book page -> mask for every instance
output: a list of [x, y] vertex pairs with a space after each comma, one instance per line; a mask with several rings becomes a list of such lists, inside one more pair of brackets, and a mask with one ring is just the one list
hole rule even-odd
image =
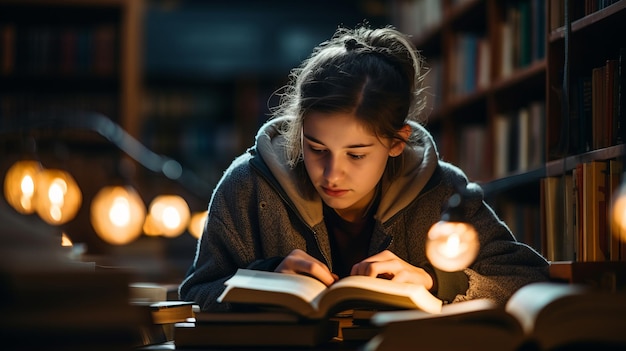
[[414, 309], [420, 309], [430, 313], [438, 313], [441, 311], [442, 301], [433, 295], [422, 285], [395, 282], [390, 280], [365, 276], [349, 276], [338, 281], [332, 285], [317, 298], [314, 302], [320, 313], [327, 313], [333, 307], [343, 302], [356, 301], [368, 302], [383, 306]]
[[[226, 288], [217, 301], [222, 302], [282, 306], [309, 318], [321, 318], [326, 316], [340, 304], [350, 302], [398, 308], [420, 309], [432, 313], [439, 313], [443, 302], [433, 295], [422, 285], [395, 282], [390, 280], [363, 276], [351, 276], [343, 278], [327, 288], [324, 284], [314, 278], [297, 274], [289, 274], [243, 269], [239, 269], [233, 277], [225, 282]], [[351, 305], [346, 308], [364, 307]]]
[[296, 295], [307, 301], [311, 301], [327, 287], [323, 283], [314, 278], [302, 275], [271, 272], [243, 269], [239, 269], [236, 275], [225, 283], [227, 286], [244, 287], [254, 290], [262, 290], [267, 291], [282, 292]]
[[522, 326], [527, 336], [534, 332], [536, 318], [544, 308], [550, 304], [566, 296], [583, 293], [584, 288], [579, 286], [561, 283], [541, 282], [539, 283], [533, 283], [522, 287], [510, 298], [505, 307], [506, 311], [517, 318]]
[[308, 315], [313, 313], [313, 306], [310, 302], [323, 291], [327, 288], [323, 283], [314, 278], [302, 275], [271, 272], [245, 269], [239, 269], [235, 275], [225, 282], [226, 288], [222, 294], [218, 297], [217, 301], [220, 302], [266, 304], [285, 307], [294, 311], [302, 315]]

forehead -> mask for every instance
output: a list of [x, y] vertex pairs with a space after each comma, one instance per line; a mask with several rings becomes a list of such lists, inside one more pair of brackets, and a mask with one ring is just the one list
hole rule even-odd
[[303, 125], [304, 131], [315, 132], [327, 132], [337, 128], [341, 128], [345, 131], [356, 132], [365, 136], [375, 136], [375, 134], [367, 123], [358, 118], [355, 114], [347, 112], [332, 112], [328, 113], [316, 112], [311, 112], [304, 118]]
[[305, 138], [328, 145], [336, 145], [341, 146], [361, 144], [379, 144], [380, 140], [368, 125], [351, 113], [322, 113], [314, 112], [306, 116], [303, 123], [303, 134]]

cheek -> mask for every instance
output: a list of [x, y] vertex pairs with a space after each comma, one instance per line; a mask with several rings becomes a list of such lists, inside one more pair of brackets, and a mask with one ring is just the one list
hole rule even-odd
[[375, 162], [371, 164], [371, 167], [369, 167], [369, 171], [367, 172], [370, 182], [372, 182], [377, 183], [378, 181], [382, 176], [386, 168], [387, 160], [387, 159], [386, 155], [381, 155]]
[[308, 174], [312, 177], [313, 176], [320, 171], [321, 168], [319, 164], [320, 164], [319, 160], [312, 154], [304, 150], [303, 155], [303, 161]]

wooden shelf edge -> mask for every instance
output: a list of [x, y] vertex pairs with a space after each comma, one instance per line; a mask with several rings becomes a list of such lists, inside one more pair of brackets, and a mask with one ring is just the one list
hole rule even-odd
[[562, 175], [564, 171], [567, 172], [573, 170], [577, 164], [590, 162], [596, 160], [605, 160], [622, 157], [625, 155], [624, 144], [622, 144], [591, 151], [586, 153], [575, 155], [560, 159], [549, 161], [546, 165], [546, 176], [557, 176]]
[[[626, 9], [626, 1], [619, 1], [600, 10], [576, 20], [572, 21], [571, 26], [571, 31], [574, 32], [580, 31], [592, 25]], [[565, 25], [555, 29], [549, 34], [549, 41], [554, 42], [563, 39], [565, 34]]]
[[486, 198], [516, 188], [537, 182], [541, 179], [545, 177], [546, 173], [545, 167], [541, 167], [513, 174], [497, 179], [481, 184]]

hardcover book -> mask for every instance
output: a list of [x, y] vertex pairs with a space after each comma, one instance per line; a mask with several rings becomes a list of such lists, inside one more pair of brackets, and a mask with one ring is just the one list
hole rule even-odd
[[360, 307], [391, 307], [399, 309], [417, 309], [432, 313], [440, 313], [442, 305], [442, 301], [433, 295], [422, 285], [395, 282], [390, 280], [364, 276], [351, 276], [341, 279], [328, 287], [316, 279], [305, 275], [289, 274], [243, 269], [239, 269], [236, 274], [225, 283], [226, 287], [222, 295], [218, 298], [218, 302], [240, 304], [250, 304], [259, 306], [278, 307], [292, 311], [308, 319], [319, 319], [330, 316], [340, 311]]
[[616, 350], [626, 348], [626, 295], [622, 292], [613, 293], [591, 289], [587, 286], [550, 282], [542, 282], [525, 285], [513, 295], [504, 307], [496, 306], [491, 300], [483, 299], [473, 300], [446, 305], [440, 314], [435, 315], [416, 310], [380, 312], [372, 317], [372, 323], [383, 328], [383, 332], [370, 340], [363, 351], [409, 350], [418, 347], [425, 350], [537, 350], [604, 349]]

